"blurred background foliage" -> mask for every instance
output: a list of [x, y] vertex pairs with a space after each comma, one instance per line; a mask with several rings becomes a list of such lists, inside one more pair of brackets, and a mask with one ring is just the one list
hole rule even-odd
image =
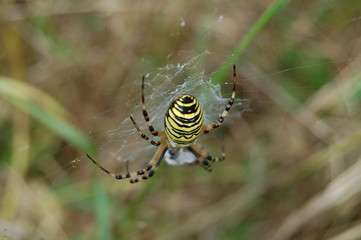
[[[357, 0], [342, 0], [289, 1], [274, 1], [287, 6], [267, 18], [265, 27], [238, 52], [243, 37], [251, 37], [249, 29], [262, 26], [256, 22], [273, 2], [269, 0], [243, 1], [162, 1], [78, 0], [46, 1], [6, 0], [0, 3], [0, 239], [283, 239], [332, 240], [361, 239], [361, 147], [361, 103], [361, 67], [360, 62], [361, 2]], [[114, 180], [97, 169], [84, 156], [84, 152], [95, 150], [105, 158], [107, 149], [99, 148], [109, 135], [107, 130], [118, 128], [120, 116], [129, 116], [139, 101], [139, 77], [166, 65], [184, 62], [204, 52], [209, 53], [202, 59], [199, 70], [219, 76], [227, 59], [234, 58], [238, 73], [237, 98], [248, 100], [247, 111], [232, 109], [234, 113], [216, 133], [201, 142], [210, 149], [220, 149], [220, 132], [224, 135], [227, 161], [215, 165], [211, 174], [197, 167], [168, 167], [165, 163], [152, 179], [136, 185]], [[124, 172], [124, 165], [110, 158], [106, 163], [107, 168]], [[222, 79], [222, 94], [229, 98], [229, 80]], [[143, 165], [153, 156], [144, 152], [138, 164]], [[139, 145], [129, 145], [128, 151], [139, 149]]]

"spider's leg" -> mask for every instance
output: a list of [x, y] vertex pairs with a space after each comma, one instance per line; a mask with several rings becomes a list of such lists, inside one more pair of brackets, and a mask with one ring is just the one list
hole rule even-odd
[[151, 121], [150, 120], [146, 107], [144, 93], [144, 85], [145, 77], [143, 74], [142, 81], [141, 90], [142, 108], [142, 112], [145, 120], [152, 135], [157, 136], [162, 136], [166, 133], [164, 131], [160, 132], [156, 131], [153, 126]]
[[192, 145], [192, 146], [187, 147], [188, 150], [196, 156], [198, 163], [200, 163], [203, 168], [208, 171], [212, 171], [212, 167], [211, 164], [208, 159], [209, 154], [202, 148], [196, 145]]
[[236, 85], [236, 67], [237, 66], [233, 65], [233, 81], [232, 96], [223, 112], [222, 112], [216, 122], [212, 124], [207, 125], [202, 127], [202, 133], [205, 134], [206, 134], [217, 128], [223, 123], [224, 119], [227, 115], [231, 108], [234, 102], [235, 97]]
[[141, 180], [145, 180], [154, 175], [155, 171], [157, 170], [160, 163], [163, 158], [164, 154], [167, 149], [167, 145], [161, 145], [155, 155], [152, 159], [148, 164], [146, 168], [139, 170], [138, 171], [124, 174], [115, 174], [106, 169], [94, 160], [90, 155], [86, 154], [87, 157], [99, 168], [107, 174], [118, 180], [125, 179], [131, 179], [130, 182], [132, 183], [139, 182], [138, 176], [143, 176], [139, 179]]
[[202, 165], [206, 170], [210, 171], [212, 170], [210, 162], [214, 162], [223, 161], [225, 158], [225, 152], [223, 146], [222, 149], [221, 157], [213, 157], [210, 155], [209, 155], [207, 151], [206, 151], [201, 147], [197, 145], [193, 145], [187, 148], [187, 149], [194, 154], [197, 158], [197, 159]]
[[[146, 169], [140, 170], [145, 172], [143, 173], [145, 174], [137, 174], [135, 178], [131, 178], [130, 181], [130, 183], [137, 183], [137, 182], [146, 180], [153, 176], [158, 169], [159, 166], [164, 156], [164, 155], [168, 148], [166, 145], [162, 144], [157, 151], [150, 162], [148, 164]], [[142, 175], [141, 177], [139, 176]]]
[[152, 140], [141, 131], [139, 127], [136, 123], [134, 119], [133, 119], [131, 115], [130, 118], [137, 131], [141, 137], [150, 143], [155, 146], [159, 146], [161, 143], [161, 141], [156, 141]]
[[222, 133], [221, 144], [221, 151], [222, 149], [221, 156], [219, 157], [212, 157], [208, 155], [207, 161], [208, 160], [214, 162], [224, 161], [226, 156], [224, 144], [224, 137]]

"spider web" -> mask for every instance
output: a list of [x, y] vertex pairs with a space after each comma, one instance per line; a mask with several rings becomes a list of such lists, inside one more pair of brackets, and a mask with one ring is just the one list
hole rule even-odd
[[[201, 70], [200, 66], [204, 57], [211, 54], [207, 51], [193, 57], [184, 63], [168, 64], [157, 69], [145, 75], [145, 101], [150, 119], [155, 129], [159, 131], [164, 131], [164, 118], [166, 110], [172, 101], [181, 94], [189, 94], [195, 96], [199, 101], [203, 110], [204, 118], [204, 124], [209, 124], [215, 122], [218, 118], [219, 114], [223, 111], [229, 100], [231, 95], [232, 72], [230, 72], [228, 82], [222, 86], [211, 82], [211, 78], [214, 73], [208, 74]], [[152, 136], [148, 129], [142, 113], [141, 100], [141, 78], [133, 79], [136, 84], [132, 84], [133, 88], [130, 95], [137, 96], [124, 102], [128, 109], [128, 113], [119, 112], [119, 125], [100, 134], [94, 136], [97, 143], [102, 142], [98, 147], [98, 152], [102, 159], [106, 158], [115, 159], [121, 162], [137, 160], [142, 156], [148, 156], [149, 151], [155, 151], [153, 146], [140, 137], [130, 120], [129, 115], [133, 117], [143, 133], [155, 140], [159, 140], [161, 138]], [[247, 100], [236, 98], [232, 109], [226, 118], [226, 123], [237, 116], [241, 116], [242, 112], [247, 109]], [[227, 88], [223, 97], [221, 92], [222, 88]], [[119, 100], [124, 101], [124, 97], [119, 96]]]

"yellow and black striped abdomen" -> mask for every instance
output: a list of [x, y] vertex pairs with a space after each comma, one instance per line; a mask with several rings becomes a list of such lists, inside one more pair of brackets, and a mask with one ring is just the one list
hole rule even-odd
[[172, 147], [185, 147], [189, 146], [193, 144], [200, 134], [203, 123], [203, 115], [201, 107], [199, 101], [195, 97], [188, 95], [181, 95], [176, 99], [172, 102], [167, 111], [165, 117], [165, 128], [166, 134], [170, 143]]

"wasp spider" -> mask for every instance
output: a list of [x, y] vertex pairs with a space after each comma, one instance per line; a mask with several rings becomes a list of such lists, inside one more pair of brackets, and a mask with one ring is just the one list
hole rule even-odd
[[156, 153], [148, 164], [146, 168], [134, 172], [123, 174], [115, 174], [109, 171], [100, 165], [90, 156], [86, 154], [89, 159], [98, 167], [106, 173], [116, 179], [129, 179], [132, 184], [152, 177], [158, 168], [163, 158], [171, 165], [175, 165], [197, 163], [204, 167], [206, 170], [211, 171], [211, 162], [221, 161], [225, 159], [225, 154], [223, 150], [221, 157], [212, 157], [202, 148], [194, 143], [201, 134], [206, 134], [219, 127], [223, 122], [234, 102], [236, 85], [236, 68], [233, 64], [233, 82], [232, 95], [226, 107], [217, 120], [211, 124], [203, 126], [203, 113], [199, 101], [194, 97], [187, 94], [181, 95], [174, 100], [167, 109], [164, 119], [164, 123], [165, 131], [160, 132], [155, 130], [149, 118], [145, 103], [144, 92], [144, 81], [145, 77], [142, 78], [141, 94], [143, 115], [151, 134], [155, 136], [166, 136], [158, 141], [152, 140], [142, 132], [132, 117], [129, 117], [140, 136], [151, 144], [159, 147]]

